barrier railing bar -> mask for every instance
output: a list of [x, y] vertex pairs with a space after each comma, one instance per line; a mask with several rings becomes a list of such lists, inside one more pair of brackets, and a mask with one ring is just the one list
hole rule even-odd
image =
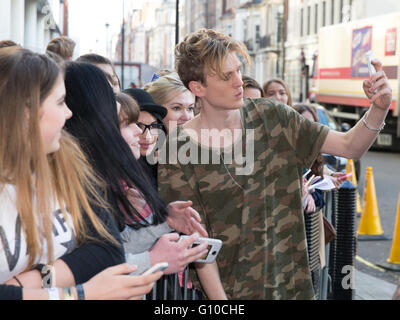
[[174, 277], [174, 281], [173, 296], [173, 300], [177, 300], [177, 296], [178, 282], [178, 274], [175, 274]]
[[189, 272], [188, 268], [185, 268], [184, 277], [184, 293], [183, 300], [187, 300], [187, 293], [188, 287], [187, 289], [188, 277], [188, 272]]
[[164, 278], [164, 293], [163, 291], [164, 295], [164, 299], [162, 300], [167, 300], [168, 298], [167, 294], [168, 284], [167, 278]]
[[157, 280], [154, 284], [152, 294], [152, 299], [155, 300], [157, 299]]

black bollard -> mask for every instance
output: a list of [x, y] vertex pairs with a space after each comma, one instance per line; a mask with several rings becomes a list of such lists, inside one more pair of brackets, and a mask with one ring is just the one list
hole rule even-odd
[[355, 291], [354, 288], [354, 264], [356, 248], [355, 213], [356, 215], [356, 188], [349, 181], [345, 181], [342, 185], [338, 193], [337, 210], [335, 217], [335, 227], [337, 232], [333, 252], [333, 300], [353, 300]]

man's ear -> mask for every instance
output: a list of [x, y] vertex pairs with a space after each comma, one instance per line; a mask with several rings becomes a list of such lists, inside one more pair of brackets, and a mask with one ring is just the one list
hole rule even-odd
[[200, 97], [200, 98], [204, 96], [205, 92], [205, 88], [201, 82], [199, 81], [190, 81], [188, 85], [190, 90], [196, 97]]

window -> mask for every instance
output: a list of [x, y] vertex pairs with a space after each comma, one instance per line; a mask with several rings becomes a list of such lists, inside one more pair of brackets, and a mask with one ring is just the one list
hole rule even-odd
[[331, 0], [331, 24], [334, 24], [335, 22], [334, 16], [335, 8], [335, 0]]
[[340, 0], [340, 5], [339, 9], [340, 7], [339, 18], [339, 22], [342, 23], [343, 21], [343, 8], [344, 10], [343, 5], [343, 0]]
[[304, 26], [303, 28], [304, 24], [304, 8], [302, 8], [300, 12], [300, 36], [303, 37], [304, 35], [304, 28], [303, 30]]
[[307, 35], [310, 35], [310, 30], [311, 24], [310, 26], [311, 22], [311, 6], [308, 6], [307, 9]]
[[255, 28], [255, 41], [258, 45], [260, 42], [260, 25], [256, 25]]
[[315, 15], [314, 26], [314, 33], [316, 34], [318, 31], [318, 4], [315, 4], [315, 12], [314, 17]]
[[321, 4], [323, 5], [322, 12], [322, 26], [326, 26], [326, 1], [325, 1]]
[[279, 16], [277, 30], [277, 43], [280, 43], [282, 41], [283, 35], [282, 36], [283, 30], [283, 17], [281, 16]]

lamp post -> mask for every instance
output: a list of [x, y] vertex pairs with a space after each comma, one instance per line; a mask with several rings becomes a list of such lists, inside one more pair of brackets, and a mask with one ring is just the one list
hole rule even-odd
[[106, 30], [106, 53], [109, 59], [110, 58], [111, 58], [110, 52], [109, 39], [109, 28], [110, 24], [108, 23], [105, 24]]
[[179, 0], [176, 0], [176, 16], [175, 33], [175, 44], [177, 45], [179, 41]]
[[122, 90], [124, 87], [124, 60], [125, 42], [125, 0], [123, 0], [123, 6], [122, 27], [121, 34], [122, 38], [121, 47], [121, 84]]
[[61, 35], [67, 35], [66, 33], [64, 21], [65, 17], [65, 13], [64, 0], [59, 0], [60, 5], [59, 16], [59, 23], [60, 29], [62, 26], [62, 30], [60, 30]]
[[306, 101], [309, 91], [309, 66], [307, 63], [304, 51], [304, 48], [301, 48], [300, 56], [299, 58], [301, 66], [301, 76], [300, 81], [301, 79], [300, 95], [299, 99], [301, 103], [302, 102]]

